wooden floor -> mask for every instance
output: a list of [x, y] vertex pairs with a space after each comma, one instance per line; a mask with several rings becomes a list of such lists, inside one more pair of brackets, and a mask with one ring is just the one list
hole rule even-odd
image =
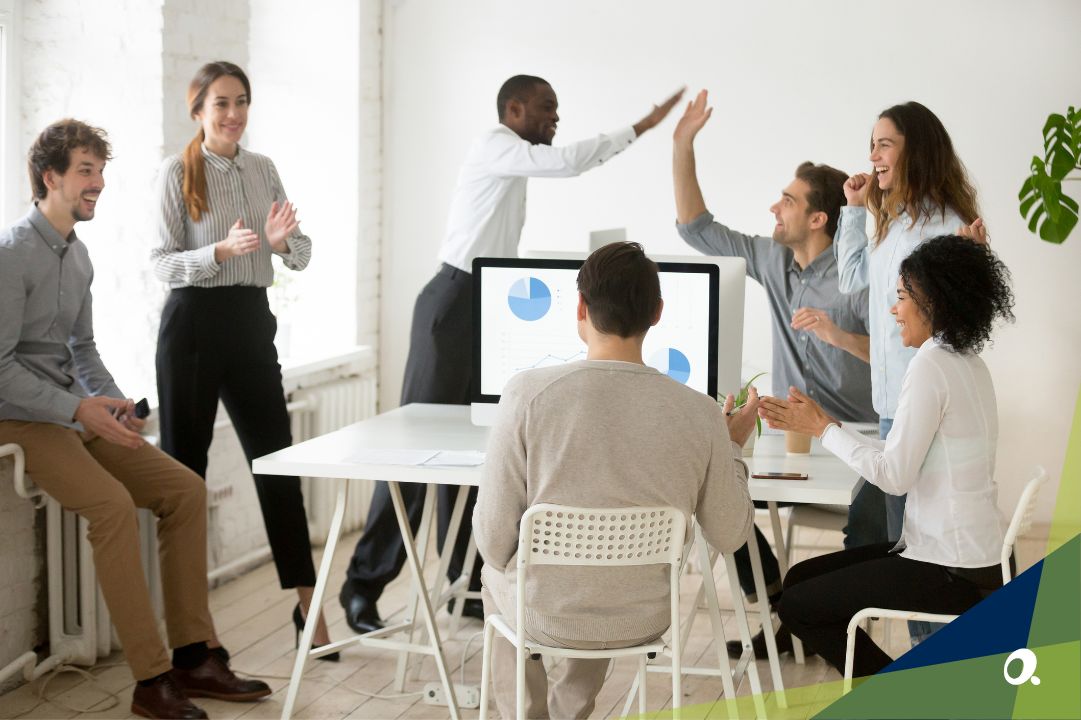
[[[294, 633], [290, 618], [296, 595], [279, 589], [273, 565], [269, 563], [211, 591], [210, 605], [224, 645], [233, 653], [232, 668], [265, 679], [276, 692], [263, 702], [243, 704], [201, 699], [197, 702], [213, 718], [279, 718], [294, 657]], [[446, 708], [424, 704], [421, 697], [424, 684], [438, 679], [431, 659], [423, 660], [419, 679], [407, 682], [404, 694], [398, 694], [393, 686], [397, 658], [389, 652], [355, 646], [344, 652], [340, 663], [313, 662], [305, 678], [293, 716], [299, 718], [447, 718]], [[74, 673], [63, 673], [47, 681], [46, 700], [39, 699], [40, 680], [0, 696], [0, 718], [129, 718], [133, 679], [119, 652], [90, 669], [96, 679], [91, 682]], [[781, 711], [772, 697], [766, 699], [769, 717], [807, 718], [816, 713], [839, 689], [839, 675], [816, 656], [799, 666], [790, 655], [783, 656], [782, 679], [788, 689], [814, 685], [813, 690], [788, 692], [789, 710]], [[479, 685], [482, 623], [466, 619], [456, 635], [448, 638], [449, 615], [444, 611], [437, 613], [454, 682]], [[616, 663], [596, 703], [594, 718], [618, 718], [636, 668], [633, 659]], [[683, 706], [714, 704], [691, 717], [728, 717], [719, 679], [687, 676], [683, 683]], [[356, 536], [343, 538], [335, 555], [330, 595], [325, 604], [332, 639], [349, 634], [336, 595]], [[685, 666], [717, 664], [707, 617], [701, 613], [684, 656]], [[841, 533], [802, 529], [797, 538], [796, 559], [840, 547]], [[403, 612], [409, 583], [403, 576], [388, 587], [379, 605], [384, 618]], [[669, 674], [649, 674], [649, 708], [655, 711], [672, 706]], [[1043, 545], [1033, 540], [1019, 546], [1020, 567], [1027, 568], [1040, 555]], [[894, 623], [888, 649], [896, 655], [906, 648], [903, 623]], [[721, 562], [718, 586], [722, 607], [733, 607]], [[699, 575], [685, 577], [684, 608], [688, 612]], [[756, 663], [764, 691], [772, 690], [768, 664], [763, 659]], [[109, 709], [80, 712], [107, 698], [106, 693], [114, 693], [118, 701]], [[734, 616], [726, 615], [725, 631], [728, 638], [737, 638]], [[737, 697], [751, 694], [746, 677], [737, 689]], [[740, 703], [739, 716], [751, 716], [750, 704]], [[463, 718], [476, 718], [478, 710], [462, 710]], [[760, 512], [759, 523], [769, 522]], [[881, 628], [874, 631], [881, 643]], [[752, 632], [758, 628], [752, 616]]]

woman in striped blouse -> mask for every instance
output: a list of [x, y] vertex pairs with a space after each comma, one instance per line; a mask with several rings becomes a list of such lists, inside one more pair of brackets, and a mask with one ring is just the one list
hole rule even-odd
[[[182, 153], [165, 161], [160, 176], [159, 246], [151, 253], [156, 275], [172, 289], [162, 313], [156, 359], [162, 449], [204, 477], [219, 398], [224, 403], [250, 465], [252, 459], [291, 445], [292, 440], [274, 339], [277, 323], [269, 308], [266, 293], [273, 280], [272, 255], [278, 255], [289, 269], [302, 270], [310, 259], [311, 240], [300, 231], [295, 207], [288, 201], [272, 160], [239, 147], [251, 99], [250, 83], [242, 70], [231, 62], [209, 62], [198, 71], [187, 92], [191, 117], [199, 121], [201, 130]], [[316, 580], [299, 478], [270, 478], [256, 475], [255, 484], [281, 587], [297, 589], [299, 601], [293, 615], [298, 627], [306, 614]], [[325, 624], [321, 620], [315, 644], [329, 642]]]

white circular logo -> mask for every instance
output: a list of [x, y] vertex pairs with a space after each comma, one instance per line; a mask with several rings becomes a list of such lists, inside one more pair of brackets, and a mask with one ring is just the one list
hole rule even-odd
[[[1032, 651], [1026, 648], [1022, 648], [1015, 651], [1008, 656], [1003, 667], [1003, 674], [1006, 681], [1012, 685], [1019, 686], [1029, 681], [1034, 685], [1040, 685], [1040, 678], [1034, 675], [1037, 664], [1037, 657]], [[1015, 660], [1020, 660], [1022, 665], [1020, 674], [1016, 676], [1011, 675], [1010, 670], [1010, 665]]]

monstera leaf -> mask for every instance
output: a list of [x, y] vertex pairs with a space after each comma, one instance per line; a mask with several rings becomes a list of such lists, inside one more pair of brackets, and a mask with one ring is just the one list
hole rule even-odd
[[1078, 223], [1079, 203], [1062, 192], [1062, 183], [1074, 169], [1081, 169], [1081, 113], [1071, 106], [1065, 116], [1057, 114], [1050, 115], [1044, 127], [1044, 159], [1034, 156], [1030, 168], [1030, 175], [1025, 181], [1019, 194], [1021, 216], [1027, 219], [1030, 231], [1039, 235], [1044, 241], [1061, 244]]

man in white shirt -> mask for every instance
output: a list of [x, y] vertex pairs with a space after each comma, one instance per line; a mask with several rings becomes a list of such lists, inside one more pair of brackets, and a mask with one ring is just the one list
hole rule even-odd
[[[574, 177], [607, 161], [665, 118], [682, 94], [682, 89], [633, 125], [562, 147], [551, 146], [559, 119], [556, 93], [548, 82], [536, 76], [516, 75], [505, 82], [497, 95], [498, 126], [483, 133], [473, 144], [462, 167], [450, 209], [447, 232], [439, 254], [442, 265], [433, 279], [422, 290], [415, 304], [401, 403], [469, 404], [472, 369], [472, 260], [479, 256], [515, 257], [525, 217], [526, 190], [528, 177]], [[381, 627], [375, 604], [385, 585], [398, 575], [405, 559], [404, 548], [385, 483], [377, 483], [365, 529], [355, 549], [340, 596], [349, 626], [360, 633]], [[401, 485], [414, 533], [419, 524], [426, 486], [405, 484]], [[442, 550], [457, 487], [440, 488], [438, 539]], [[463, 525], [455, 544], [447, 575], [456, 580], [462, 571], [469, 530]], [[482, 618], [480, 603], [468, 600], [464, 612]], [[479, 590], [479, 562], [471, 577], [471, 587]], [[466, 512], [471, 514], [476, 491], [472, 490]]]

